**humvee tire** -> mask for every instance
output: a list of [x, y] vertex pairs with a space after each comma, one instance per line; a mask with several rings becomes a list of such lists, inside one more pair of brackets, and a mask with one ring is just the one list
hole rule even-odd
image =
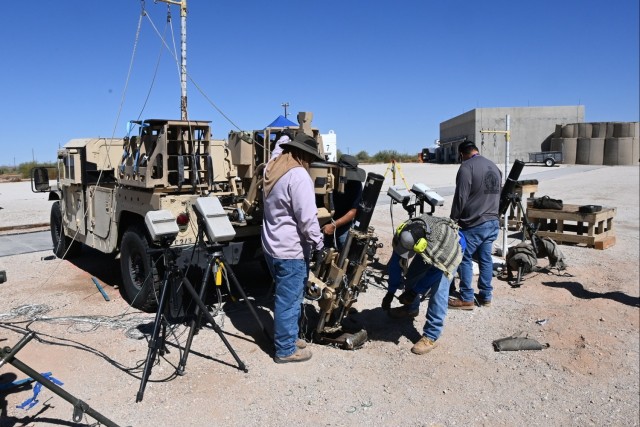
[[150, 247], [144, 231], [139, 226], [134, 226], [126, 230], [122, 238], [120, 249], [120, 263], [124, 294], [127, 301], [131, 306], [146, 312], [153, 312], [157, 307], [158, 299], [157, 295], [161, 285], [162, 277], [160, 277], [159, 270], [155, 263], [155, 259], [147, 252]]
[[50, 229], [53, 246], [53, 253], [59, 258], [71, 259], [78, 256], [82, 250], [82, 243], [64, 235], [62, 221], [62, 214], [59, 201], [55, 201], [52, 206], [50, 217]]

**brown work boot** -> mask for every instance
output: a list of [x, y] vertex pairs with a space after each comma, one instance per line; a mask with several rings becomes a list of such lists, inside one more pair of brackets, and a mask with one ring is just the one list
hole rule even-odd
[[411, 352], [418, 355], [426, 354], [427, 353], [437, 346], [437, 343], [424, 336], [411, 348]]
[[312, 355], [311, 351], [305, 348], [303, 349], [297, 348], [295, 352], [292, 355], [284, 357], [274, 357], [274, 362], [279, 364], [293, 362], [303, 362], [311, 359]]
[[296, 342], [296, 347], [299, 349], [304, 349], [307, 347], [307, 343], [305, 340], [301, 339], [297, 339]]
[[472, 310], [474, 309], [474, 302], [472, 301], [464, 301], [458, 298], [449, 298], [448, 303], [448, 308], [451, 309]]
[[395, 319], [399, 319], [414, 318], [419, 315], [419, 310], [412, 310], [407, 306], [401, 306], [399, 307], [395, 307], [389, 310], [388, 313], [389, 316]]

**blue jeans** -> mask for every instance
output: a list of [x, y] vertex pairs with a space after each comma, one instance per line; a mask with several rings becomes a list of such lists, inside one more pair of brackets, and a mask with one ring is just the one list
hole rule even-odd
[[[349, 233], [349, 229], [347, 229], [341, 234], [324, 235], [324, 246], [327, 248], [331, 247], [335, 247], [339, 251], [341, 251], [345, 244]], [[337, 248], [336, 246], [337, 243]]]
[[460, 289], [461, 299], [468, 302], [474, 300], [474, 293], [472, 284], [473, 274], [473, 269], [472, 258], [476, 254], [479, 267], [478, 290], [479, 296], [482, 300], [490, 301], [492, 297], [492, 289], [493, 265], [492, 252], [493, 242], [497, 239], [499, 230], [499, 220], [491, 220], [470, 228], [460, 230], [465, 237], [467, 245], [463, 255], [463, 259], [458, 270], [460, 277]]
[[296, 350], [296, 343], [299, 333], [299, 322], [303, 297], [304, 287], [308, 279], [309, 266], [307, 261], [303, 259], [276, 259], [265, 253], [265, 259], [269, 269], [275, 281], [274, 329], [275, 356], [280, 358], [292, 355]]
[[427, 291], [431, 290], [426, 315], [426, 321], [423, 328], [423, 335], [433, 341], [437, 340], [441, 335], [448, 309], [448, 298], [451, 281], [445, 276], [443, 272], [435, 267], [425, 263], [421, 256], [416, 255], [410, 264], [406, 276], [406, 280], [402, 284], [402, 269], [400, 265], [400, 258], [394, 251], [387, 266], [388, 276], [388, 291], [393, 293], [402, 287], [406, 290], [412, 289], [418, 294], [409, 307], [413, 312], [419, 308], [420, 299]]

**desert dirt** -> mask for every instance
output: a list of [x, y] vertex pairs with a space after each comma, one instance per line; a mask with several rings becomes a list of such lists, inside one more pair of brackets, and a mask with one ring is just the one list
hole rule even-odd
[[[544, 270], [526, 275], [521, 287], [513, 288], [504, 280], [494, 279], [494, 300], [491, 308], [477, 307], [471, 312], [450, 310], [437, 349], [418, 357], [409, 350], [421, 334], [427, 302], [422, 303], [419, 317], [412, 320], [392, 320], [379, 308], [386, 283], [380, 267], [389, 259], [392, 227], [408, 217], [400, 205], [389, 206], [385, 190], [392, 181], [388, 165], [364, 165], [365, 170], [387, 175], [372, 222], [384, 247], [377, 250], [380, 261], [372, 271], [368, 292], [361, 294], [355, 309], [344, 321], [366, 328], [369, 340], [360, 348], [352, 351], [310, 343], [314, 358], [302, 364], [274, 364], [271, 346], [244, 302], [226, 302], [216, 320], [249, 372], [242, 372], [218, 334], [209, 327], [196, 334], [183, 377], [174, 374], [189, 329], [178, 325], [168, 337], [168, 353], [154, 366], [142, 402], [135, 403], [154, 315], [131, 309], [119, 294], [119, 263], [114, 257], [89, 250], [73, 261], [51, 259], [51, 250], [0, 257], [0, 270], [6, 270], [7, 282], [0, 284], [0, 346], [14, 346], [27, 330], [37, 334], [15, 357], [40, 372], [49, 372], [65, 384], [62, 388], [119, 425], [148, 426], [260, 425], [264, 426], [297, 425], [335, 426], [372, 425], [424, 426], [431, 425], [639, 425], [639, 333], [640, 327], [639, 270], [639, 167], [525, 167], [521, 179], [537, 178], [539, 182], [537, 196], [548, 195], [571, 204], [596, 204], [618, 209], [613, 222], [617, 244], [602, 251], [578, 245], [559, 245], [568, 265], [567, 271]], [[37, 405], [29, 410], [15, 408], [33, 395], [33, 383], [0, 391], [0, 426], [95, 425], [95, 420], [87, 415], [77, 424], [72, 421], [73, 406], [43, 387]], [[0, 185], [0, 225], [47, 222], [49, 213], [46, 198], [8, 191], [14, 183]], [[405, 164], [398, 175], [397, 184], [422, 182], [449, 195], [434, 214], [448, 216], [457, 165]], [[267, 329], [271, 330], [272, 301], [267, 278], [254, 266], [238, 266], [234, 269]], [[491, 341], [516, 334], [532, 338], [550, 347], [537, 351], [495, 352]], [[0, 368], [0, 385], [27, 377], [7, 363]], [[111, 298], [107, 303], [90, 278], [95, 277]], [[516, 233], [508, 232], [509, 245], [520, 243]], [[541, 259], [538, 266], [545, 267], [549, 261]]]

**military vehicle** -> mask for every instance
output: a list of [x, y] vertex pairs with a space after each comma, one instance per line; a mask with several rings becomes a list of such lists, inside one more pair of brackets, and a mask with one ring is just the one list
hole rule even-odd
[[[32, 172], [32, 190], [47, 193], [53, 202], [50, 218], [53, 252], [62, 259], [78, 255], [84, 245], [119, 257], [124, 298], [134, 307], [147, 311], [155, 311], [165, 271], [159, 244], [152, 239], [144, 218], [151, 211], [168, 211], [178, 225], [179, 233], [171, 243], [177, 261], [186, 272], [206, 267], [209, 258], [206, 247], [200, 241], [198, 217], [194, 208], [200, 197], [217, 197], [235, 232], [235, 237], [221, 245], [226, 263], [233, 265], [249, 259], [263, 259], [260, 239], [262, 219], [262, 176], [276, 141], [286, 132], [292, 140], [299, 131], [314, 137], [318, 143], [319, 154], [324, 155], [321, 135], [311, 124], [313, 115], [308, 112], [298, 113], [298, 126], [272, 127], [249, 131], [231, 131], [225, 140], [213, 139], [209, 121], [187, 119], [185, 30], [186, 0], [180, 3], [183, 28], [181, 41], [181, 120], [159, 119], [139, 120], [128, 122], [126, 135], [121, 138], [88, 138], [71, 140], [57, 152], [57, 183], [50, 187], [47, 168], [35, 168]], [[360, 293], [366, 290], [366, 267], [380, 245], [370, 222], [384, 176], [369, 173], [354, 225], [343, 251], [325, 250], [314, 260], [307, 295], [318, 302], [321, 313], [314, 337], [321, 342], [339, 344], [346, 348], [356, 348], [366, 340], [366, 332], [348, 333], [340, 325]], [[333, 190], [343, 191], [347, 171], [332, 162], [316, 162], [309, 167], [314, 186], [320, 227], [330, 221], [333, 213]]]
[[[260, 229], [262, 221], [261, 200], [261, 173], [270, 156], [272, 142], [284, 131], [294, 134], [302, 129], [320, 139], [319, 130], [310, 128], [312, 113], [298, 113], [300, 127], [268, 128], [256, 131], [230, 133], [228, 141], [212, 139], [209, 121], [155, 119], [131, 122], [129, 135], [120, 139], [98, 138], [73, 139], [57, 152], [57, 184], [51, 189], [46, 168], [37, 168], [32, 172], [33, 188], [41, 192], [49, 191], [49, 200], [53, 200], [50, 219], [53, 251], [59, 258], [69, 258], [78, 255], [83, 244], [105, 253], [119, 254], [124, 294], [131, 306], [145, 310], [154, 310], [157, 293], [162, 277], [160, 263], [148, 252], [152, 245], [144, 224], [145, 214], [151, 210], [168, 210], [176, 217], [180, 232], [172, 246], [198, 251], [196, 240], [197, 225], [191, 206], [199, 196], [218, 197], [236, 231], [236, 238], [225, 247], [225, 258], [232, 264], [261, 256]], [[338, 168], [327, 165], [319, 169], [323, 173], [332, 175], [331, 179], [323, 180], [316, 192], [321, 195], [330, 194], [337, 179], [331, 171]], [[331, 212], [326, 208], [318, 211], [322, 223], [330, 220]], [[182, 261], [199, 259], [197, 254], [185, 250]]]

